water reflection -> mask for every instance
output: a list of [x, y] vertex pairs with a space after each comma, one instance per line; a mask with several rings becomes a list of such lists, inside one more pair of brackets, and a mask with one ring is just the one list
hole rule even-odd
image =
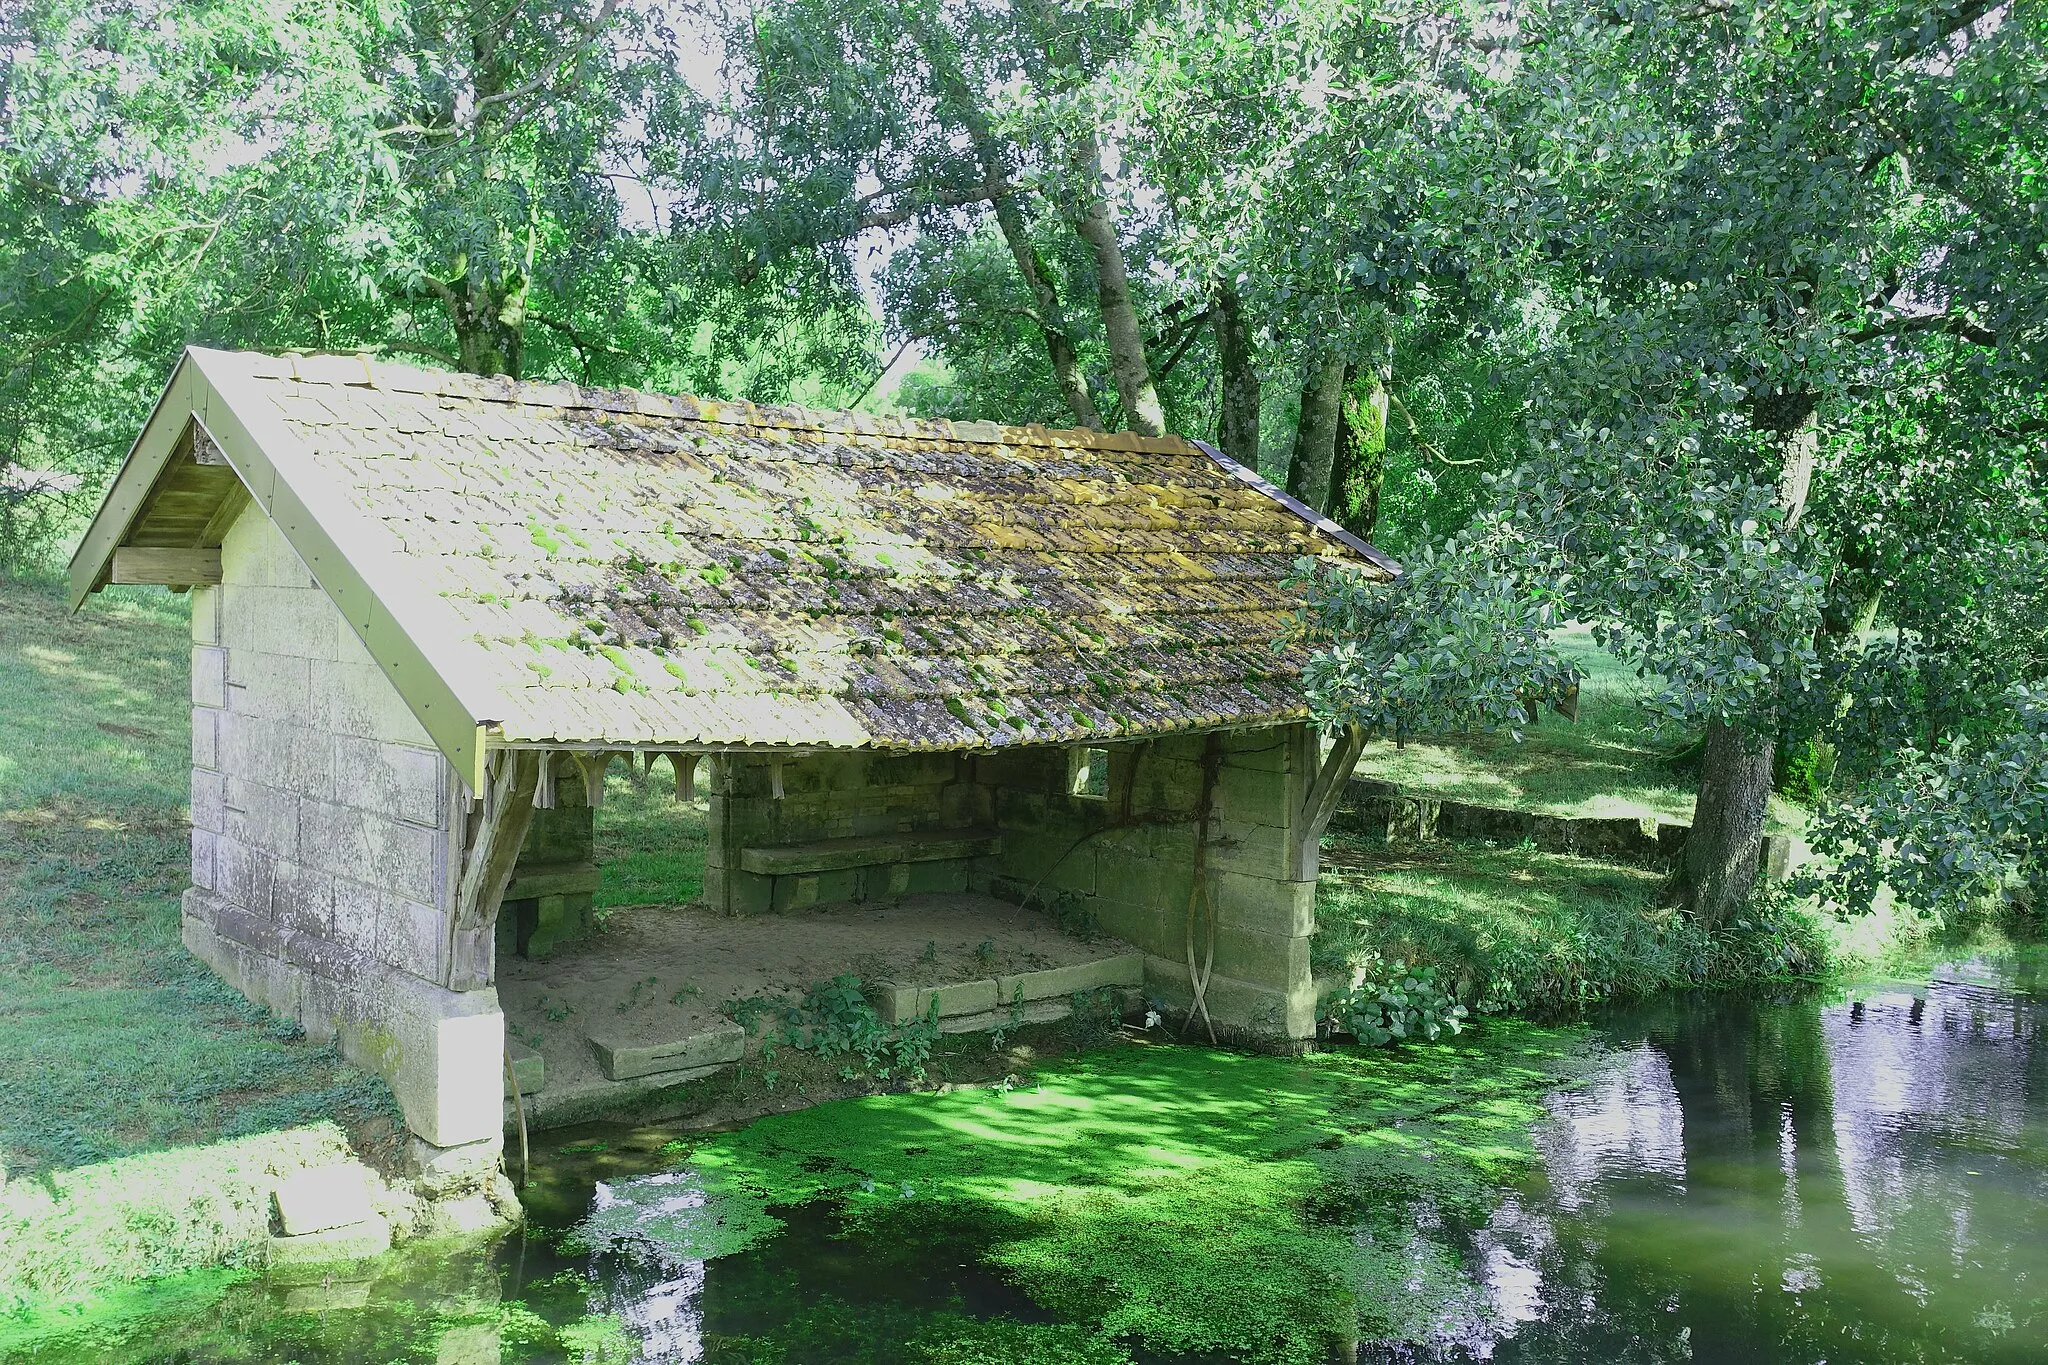
[[1922, 991], [1877, 991], [1852, 1000], [1689, 998], [1611, 1017], [1604, 1028], [1613, 1056], [1586, 1086], [1555, 1096], [1541, 1142], [1546, 1171], [1472, 1235], [1471, 1263], [1491, 1299], [1491, 1324], [1458, 1340], [1438, 1340], [1424, 1358], [1534, 1362], [1755, 1362], [2040, 1361], [2048, 1358], [2048, 1062], [2042, 1002], [1987, 982], [1978, 966], [1945, 969]]
[[[1539, 1138], [1542, 1173], [1506, 1195], [1478, 1228], [1453, 1229], [1434, 1213], [1356, 1233], [1397, 1238], [1386, 1281], [1359, 1290], [1424, 1345], [1361, 1353], [1376, 1361], [1801, 1363], [2048, 1362], [2048, 1002], [1972, 963], [1939, 970], [1924, 989], [1875, 989], [1848, 997], [1677, 997], [1602, 1020], [1600, 1062], [1580, 1085], [1553, 1095]], [[665, 1164], [657, 1137], [617, 1135], [590, 1161], [549, 1163], [528, 1193], [540, 1231], [493, 1248], [421, 1249], [348, 1275], [246, 1285], [115, 1335], [83, 1335], [26, 1358], [55, 1365], [184, 1361], [366, 1365], [404, 1359], [446, 1365], [561, 1365], [571, 1361], [896, 1363], [941, 1320], [1045, 1323], [1049, 1316], [986, 1262], [985, 1229], [935, 1224], [913, 1239], [851, 1235], [829, 1206], [777, 1209], [784, 1233], [727, 1257], [649, 1227], [703, 1208], [703, 1189]], [[543, 1232], [579, 1223], [618, 1240], [596, 1256]]]

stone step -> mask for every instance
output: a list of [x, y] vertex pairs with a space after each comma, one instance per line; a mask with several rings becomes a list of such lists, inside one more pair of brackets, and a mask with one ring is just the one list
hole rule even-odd
[[937, 986], [907, 986], [875, 981], [863, 989], [883, 1021], [895, 1024], [923, 1018], [936, 998], [941, 1022], [995, 1013], [1016, 1005], [1050, 1000], [1062, 1002], [1072, 994], [1103, 988], [1133, 988], [1143, 985], [1143, 954], [1129, 953], [1066, 966]]
[[669, 1072], [696, 1071], [740, 1061], [744, 1051], [746, 1034], [737, 1024], [720, 1022], [690, 1035], [667, 1041], [650, 1042], [593, 1035], [589, 1040], [605, 1075], [614, 1082]]
[[740, 855], [740, 866], [744, 871], [761, 875], [783, 875], [837, 871], [866, 866], [976, 858], [1000, 852], [1000, 836], [983, 831], [966, 830], [892, 834], [825, 840], [799, 844], [744, 848]]

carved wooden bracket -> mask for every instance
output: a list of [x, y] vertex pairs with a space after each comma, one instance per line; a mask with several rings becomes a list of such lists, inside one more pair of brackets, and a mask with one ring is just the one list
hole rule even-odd
[[482, 799], [473, 806], [468, 821], [461, 870], [443, 970], [445, 985], [454, 990], [477, 990], [490, 985], [494, 975], [495, 924], [503, 898], [533, 818], [542, 770], [552, 755], [528, 750], [499, 751], [490, 757]]

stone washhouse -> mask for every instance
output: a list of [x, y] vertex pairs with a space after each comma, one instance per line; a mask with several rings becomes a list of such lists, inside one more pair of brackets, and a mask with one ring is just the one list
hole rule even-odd
[[788, 934], [806, 933], [805, 907], [953, 894], [972, 906], [1082, 904], [1124, 947], [1134, 987], [1172, 1012], [1201, 1007], [1220, 1032], [1284, 1046], [1313, 1036], [1315, 1000], [1309, 965], [1319, 837], [1358, 752], [1355, 734], [1328, 746], [1306, 720], [1299, 648], [1277, 647], [1299, 599], [1286, 580], [1302, 555], [1391, 578], [1392, 562], [1198, 441], [801, 410], [427, 372], [355, 355], [276, 356], [187, 350], [70, 565], [73, 607], [106, 584], [158, 584], [192, 590], [192, 883], [183, 900], [183, 942], [244, 993], [389, 1078], [414, 1135], [438, 1148], [501, 1143], [508, 1048], [500, 969], [532, 970], [583, 934], [598, 877], [590, 832], [607, 762], [665, 756], [678, 784], [709, 801], [703, 906], [729, 917], [788, 916]]

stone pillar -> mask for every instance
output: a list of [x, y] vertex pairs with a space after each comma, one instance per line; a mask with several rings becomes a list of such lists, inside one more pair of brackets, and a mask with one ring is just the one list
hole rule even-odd
[[442, 986], [465, 802], [454, 773], [352, 629], [259, 506], [240, 515], [222, 543], [222, 584], [195, 592], [193, 674], [192, 885], [183, 898], [184, 943], [249, 998], [299, 1022], [313, 1039], [338, 1041], [346, 1057], [389, 1081], [412, 1132], [435, 1148], [496, 1149], [502, 1134], [503, 1019], [494, 989], [457, 992]]
[[[1033, 748], [982, 757], [976, 769], [990, 789], [1002, 848], [994, 889], [1008, 899], [1048, 905], [1064, 897], [1093, 914], [1104, 929], [1146, 952], [1146, 994], [1173, 1010], [1187, 1009], [1193, 998], [1188, 946], [1189, 910], [1195, 887], [1196, 831], [1210, 737], [1198, 735], [1109, 744], [1110, 776], [1106, 796], [1077, 795], [1071, 788], [1072, 763], [1064, 748]], [[1194, 964], [1211, 963], [1204, 1001], [1219, 1029], [1285, 1044], [1313, 1037], [1316, 1006], [1307, 950], [1314, 927], [1315, 869], [1311, 842], [1303, 838], [1302, 807], [1319, 758], [1313, 734], [1303, 725], [1281, 725], [1219, 733], [1208, 842], [1203, 859], [1209, 896], [1195, 913]], [[1208, 916], [1214, 906], [1213, 960]]]

